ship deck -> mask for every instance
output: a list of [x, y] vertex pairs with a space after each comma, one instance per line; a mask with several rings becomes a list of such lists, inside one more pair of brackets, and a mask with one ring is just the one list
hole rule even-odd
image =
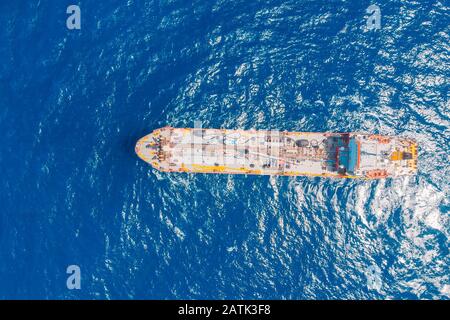
[[169, 131], [160, 132], [161, 148], [164, 154], [164, 159], [158, 158], [160, 169], [171, 171], [218, 172], [228, 173], [279, 174], [293, 175], [308, 174], [316, 175], [331, 174], [335, 166], [334, 159], [335, 146], [330, 144], [327, 135], [323, 133], [305, 133], [270, 131], [256, 131], [208, 129], [176, 129]]

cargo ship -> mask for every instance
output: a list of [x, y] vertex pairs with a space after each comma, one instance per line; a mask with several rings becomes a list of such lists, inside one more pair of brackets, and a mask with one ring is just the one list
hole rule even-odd
[[135, 148], [137, 155], [156, 169], [166, 172], [241, 174], [294, 176], [308, 176], [348, 178], [377, 179], [410, 175], [417, 173], [417, 159], [418, 155], [417, 144], [413, 139], [400, 137], [361, 133], [330, 133], [269, 131], [163, 127], [155, 130], [138, 141]]

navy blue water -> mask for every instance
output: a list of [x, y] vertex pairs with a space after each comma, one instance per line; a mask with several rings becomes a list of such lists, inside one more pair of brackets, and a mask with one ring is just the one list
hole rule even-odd
[[[450, 299], [449, 245], [450, 224], [449, 177], [450, 114], [449, 97], [449, 6], [443, 1], [376, 1], [381, 10], [381, 29], [366, 31], [366, 10], [371, 1], [221, 1], [81, 1], [81, 30], [66, 29], [66, 10], [71, 1], [16, 1], [0, 3], [0, 171], [0, 298], [139, 298], [178, 299], [186, 298], [345, 299], [417, 298]], [[309, 131], [359, 131], [415, 137], [420, 143], [419, 174], [415, 177], [374, 181], [334, 180], [315, 178], [158, 173], [133, 153], [136, 140], [161, 126], [192, 127], [197, 119], [204, 127]], [[66, 285], [68, 265], [79, 265], [81, 272], [81, 290], [69, 290]]]

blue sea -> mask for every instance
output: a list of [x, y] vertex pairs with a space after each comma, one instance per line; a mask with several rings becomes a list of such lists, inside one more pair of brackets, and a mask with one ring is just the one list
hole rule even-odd
[[[450, 299], [449, 237], [450, 233], [450, 115], [449, 92], [450, 66], [450, 7], [447, 1], [285, 0], [195, 0], [115, 0], [103, 1], [20, 0], [0, 2], [0, 299]], [[371, 181], [314, 178], [160, 173], [138, 158], [133, 150], [137, 139], [162, 126], [191, 127], [200, 120], [203, 127], [238, 129], [272, 129], [296, 131], [368, 132], [416, 138], [420, 144], [418, 176]], [[68, 6], [74, 4], [80, 7], [81, 29], [67, 29]], [[379, 6], [380, 28], [368, 28], [368, 6]], [[68, 288], [68, 266], [77, 266], [81, 289]]]

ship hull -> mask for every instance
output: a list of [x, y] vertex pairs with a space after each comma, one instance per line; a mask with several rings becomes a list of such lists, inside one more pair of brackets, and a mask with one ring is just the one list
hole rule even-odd
[[270, 175], [376, 179], [416, 174], [417, 169], [417, 145], [414, 140], [405, 138], [357, 133], [282, 132], [274, 130], [269, 131], [189, 128], [180, 128], [164, 127], [154, 131], [137, 142], [135, 150], [139, 157], [157, 169], [164, 172], [179, 172], [229, 174]]

